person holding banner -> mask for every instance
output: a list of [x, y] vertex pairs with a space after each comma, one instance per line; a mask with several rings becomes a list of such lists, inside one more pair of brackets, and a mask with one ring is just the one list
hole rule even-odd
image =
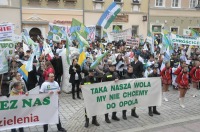
[[[48, 80], [47, 80], [42, 84], [40, 89], [39, 92], [42, 93], [46, 93], [53, 94], [55, 92], [59, 94], [61, 93], [59, 85], [55, 80], [54, 82], [55, 75], [54, 73], [50, 73], [46, 76], [48, 76]], [[57, 127], [58, 131], [62, 132], [66, 132], [66, 130], [64, 128], [63, 129], [60, 121], [60, 117], [59, 119], [59, 124], [57, 124]], [[46, 125], [43, 125], [44, 132], [47, 132], [48, 130], [48, 124], [44, 124]]]
[[[190, 76], [192, 79], [193, 88], [197, 89], [198, 88], [198, 84], [200, 80], [200, 62], [199, 61], [195, 61], [195, 65], [190, 72]], [[196, 94], [196, 90], [193, 94], [193, 98], [194, 97], [198, 96]]]
[[[123, 77], [123, 79], [133, 79], [137, 77], [133, 74], [133, 67], [130, 65], [129, 64], [127, 68], [127, 72]], [[136, 111], [136, 107], [135, 106], [132, 110], [131, 108], [131, 116], [136, 117], [134, 118], [139, 118], [139, 116], [137, 115], [135, 111]], [[126, 114], [127, 110], [123, 110], [122, 112], [122, 116], [124, 120], [127, 120]]]
[[22, 86], [23, 91], [26, 92], [28, 91], [26, 85], [25, 81], [21, 78], [21, 74], [17, 72], [14, 74], [14, 76], [9, 86], [9, 94], [10, 92], [11, 91], [13, 87], [16, 82], [20, 82]]
[[177, 78], [178, 86], [180, 92], [179, 97], [180, 106], [183, 108], [185, 108], [185, 105], [183, 104], [185, 95], [187, 91], [188, 88], [189, 90], [189, 79], [188, 68], [186, 65], [183, 69], [183, 71], [179, 74]]
[[[148, 107], [149, 111], [149, 116], [153, 116], [153, 114], [159, 115], [161, 114], [157, 111], [156, 106], [150, 106]], [[157, 73], [158, 69], [157, 71], [158, 67], [155, 65], [154, 64], [153, 71], [152, 73], [147, 76], [150, 77], [159, 77], [161, 76]], [[153, 107], [153, 112], [152, 110]]]
[[133, 67], [133, 71], [134, 75], [138, 78], [142, 78], [143, 76], [144, 71], [142, 62], [138, 60], [139, 56], [137, 55], [134, 56], [134, 60], [135, 61], [131, 62], [131, 66]]
[[[87, 76], [83, 79], [81, 84], [83, 85], [87, 85], [92, 84], [97, 82], [96, 78], [94, 78], [94, 70], [90, 69], [89, 70], [89, 75]], [[85, 127], [88, 128], [89, 124], [89, 119], [87, 115], [86, 108], [85, 109]], [[92, 124], [96, 125], [94, 126], [99, 126], [100, 125], [97, 121], [96, 116], [92, 116]]]
[[[10, 96], [16, 96], [25, 94], [28, 95], [28, 92], [25, 93], [25, 91], [23, 89], [21, 82], [16, 82], [13, 84], [13, 88], [10, 92]], [[24, 130], [22, 126], [20, 129], [19, 127], [19, 132], [24, 132]], [[15, 129], [11, 129], [11, 132], [17, 132], [17, 130]]]
[[166, 62], [165, 65], [165, 66], [162, 70], [160, 74], [162, 78], [163, 90], [163, 97], [164, 101], [166, 101], [167, 103], [168, 100], [166, 96], [167, 90], [168, 92], [169, 85], [170, 85], [172, 81], [171, 77], [171, 73], [172, 71], [170, 67], [170, 62]]
[[[116, 72], [115, 71], [115, 64], [111, 63], [113, 64], [109, 64], [109, 71], [105, 74], [104, 75], [102, 81], [102, 82], [113, 81], [117, 82], [119, 79], [118, 73]], [[117, 121], [121, 120], [116, 116], [117, 112], [112, 112], [112, 119]], [[107, 123], [111, 123], [111, 122], [108, 116], [110, 115], [107, 113], [105, 115], [105, 120]]]

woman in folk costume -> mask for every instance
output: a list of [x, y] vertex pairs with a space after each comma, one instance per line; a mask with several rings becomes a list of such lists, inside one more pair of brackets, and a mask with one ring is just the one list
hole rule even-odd
[[[197, 62], [196, 60], [195, 65], [190, 72], [190, 76], [192, 79], [193, 88], [197, 89], [199, 81], [200, 81], [200, 63], [198, 60]], [[198, 91], [195, 90], [193, 94], [193, 97], [196, 97], [197, 96], [196, 93]]]
[[185, 105], [183, 104], [184, 98], [186, 93], [189, 88], [189, 79], [188, 68], [186, 65], [183, 69], [183, 70], [177, 77], [177, 81], [180, 95], [179, 93], [179, 97], [180, 105], [182, 108], [185, 108]]
[[176, 81], [177, 75], [173, 73], [177, 70], [178, 66], [178, 63], [174, 63], [174, 65], [172, 69], [172, 85], [174, 89], [178, 89], [177, 88], [178, 85]]
[[166, 96], [166, 92], [168, 91], [169, 85], [170, 85], [172, 81], [171, 76], [171, 71], [172, 71], [170, 67], [170, 62], [166, 62], [165, 65], [165, 66], [162, 70], [160, 74], [162, 78], [163, 90], [163, 97], [164, 101], [166, 101], [167, 103], [168, 100]]

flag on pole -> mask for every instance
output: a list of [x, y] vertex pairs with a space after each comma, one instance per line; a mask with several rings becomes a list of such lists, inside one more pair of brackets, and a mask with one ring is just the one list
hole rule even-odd
[[114, 2], [113, 2], [102, 15], [97, 24], [98, 25], [106, 29], [107, 29], [114, 20], [115, 19], [117, 15], [121, 10], [120, 6], [118, 5]]
[[57, 34], [53, 34], [53, 41], [57, 43], [60, 43], [61, 41], [60, 35], [59, 37]]
[[26, 63], [26, 66], [25, 67], [28, 72], [32, 71], [33, 69], [33, 60], [35, 55], [33, 54], [35, 53], [32, 53]]
[[71, 26], [70, 31], [72, 35], [76, 32], [80, 32], [79, 33], [83, 38], [87, 39], [88, 33], [89, 35], [89, 30], [84, 24], [73, 18], [72, 21], [72, 22]]
[[83, 50], [82, 53], [79, 55], [78, 64], [81, 66], [86, 58], [86, 54]]
[[27, 83], [28, 77], [28, 72], [25, 67], [26, 67], [24, 63], [17, 71], [20, 73]]
[[70, 52], [69, 45], [73, 44], [72, 43], [67, 33], [66, 34], [66, 56], [67, 62], [70, 66], [70, 60], [69, 56]]
[[77, 40], [79, 41], [80, 47], [81, 48], [86, 47], [90, 47], [90, 46], [88, 42], [89, 41], [87, 41], [77, 32], [75, 32]]
[[[26, 32], [23, 32], [22, 35], [22, 39], [27, 45], [31, 45], [30, 46], [35, 44], [35, 43]], [[25, 29], [24, 31], [26, 31]]]
[[195, 37], [195, 38], [200, 36], [200, 33], [196, 30], [192, 28], [190, 28], [191, 32], [190, 36]]
[[95, 69], [97, 67], [100, 62], [101, 60], [102, 62], [102, 60], [108, 53], [108, 51], [98, 57], [96, 59], [91, 65], [90, 67], [91, 69]]

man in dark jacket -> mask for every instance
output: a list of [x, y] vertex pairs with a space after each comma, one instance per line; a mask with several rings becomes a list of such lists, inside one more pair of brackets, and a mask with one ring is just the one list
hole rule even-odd
[[51, 62], [54, 68], [55, 72], [55, 81], [57, 81], [60, 87], [61, 78], [63, 74], [63, 69], [62, 60], [58, 53], [55, 53], [55, 55], [53, 59], [52, 58]]
[[28, 73], [27, 87], [28, 91], [36, 87], [37, 82], [38, 84], [37, 75], [37, 69], [36, 71], [37, 60], [33, 60], [33, 70], [29, 72]]
[[[123, 78], [126, 79], [133, 79], [137, 77], [133, 74], [133, 67], [132, 66], [128, 66], [127, 71], [127, 72], [124, 76]], [[136, 111], [135, 113], [136, 108], [135, 106], [132, 110], [131, 108], [131, 116], [138, 118], [139, 117], [136, 113]], [[122, 116], [124, 120], [127, 120], [126, 114], [127, 110], [123, 110], [122, 112]]]
[[72, 83], [72, 98], [75, 99], [75, 85], [77, 88], [77, 98], [80, 99], [81, 99], [79, 95], [80, 90], [79, 87], [79, 86], [82, 80], [81, 73], [81, 69], [77, 62], [78, 61], [77, 59], [73, 59], [72, 64], [73, 65], [70, 65], [69, 71], [70, 77], [69, 82]]
[[[89, 71], [89, 75], [87, 76], [83, 79], [81, 84], [83, 85], [87, 85], [92, 84], [97, 82], [95, 77], [94, 76], [94, 70], [90, 69]], [[87, 115], [86, 108], [85, 111], [85, 127], [88, 128], [89, 124], [89, 119]], [[101, 125], [97, 122], [96, 116], [93, 116], [92, 119], [92, 124], [96, 125], [97, 126]]]
[[[115, 64], [109, 64], [109, 71], [105, 74], [104, 75], [102, 81], [104, 82], [111, 81], [115, 81], [115, 82], [119, 80], [119, 77], [117, 72], [115, 72]], [[112, 119], [118, 121], [120, 120], [116, 115], [117, 112], [112, 112]], [[108, 117], [108, 113], [106, 114], [105, 115], [105, 120], [107, 123], [111, 123], [111, 122]]]
[[[157, 111], [156, 106], [149, 106], [149, 116], [153, 116], [153, 114], [159, 115], [161, 114]], [[147, 77], [159, 77], [160, 76], [157, 72], [157, 68], [155, 65], [153, 68], [153, 72]], [[152, 110], [153, 107], [153, 112]]]
[[135, 61], [131, 62], [131, 66], [133, 67], [133, 74], [138, 78], [142, 78], [143, 77], [143, 73], [144, 71], [142, 61], [141, 63], [138, 59], [138, 56], [136, 55], [134, 56], [134, 60]]

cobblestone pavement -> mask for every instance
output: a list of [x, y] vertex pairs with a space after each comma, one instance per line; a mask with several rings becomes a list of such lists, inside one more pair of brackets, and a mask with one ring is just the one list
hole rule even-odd
[[[136, 111], [140, 118], [135, 118], [130, 116], [130, 109], [127, 113], [128, 120], [122, 120], [122, 113], [118, 111], [117, 115], [120, 119], [120, 121], [115, 121], [111, 120], [112, 124], [107, 124], [104, 120], [104, 115], [96, 117], [100, 124], [99, 128], [91, 124], [90, 125], [88, 129], [84, 127], [85, 120], [84, 113], [84, 104], [83, 100], [72, 100], [71, 94], [62, 93], [60, 99], [60, 106], [59, 108], [61, 121], [64, 128], [66, 128], [68, 132], [114, 132], [119, 131], [124, 132], [128, 132], [139, 131], [137, 132], [145, 131], [143, 132], [156, 131], [160, 132], [163, 130], [165, 132], [169, 131], [167, 126], [175, 127], [176, 132], [183, 132], [188, 130], [183, 130], [180, 126], [172, 125], [177, 123], [181, 124], [188, 121], [192, 122], [192, 121], [200, 119], [200, 90], [196, 91], [199, 95], [195, 98], [192, 97], [192, 93], [195, 92], [194, 89], [190, 89], [186, 95], [185, 100], [185, 104], [186, 108], [182, 109], [179, 105], [178, 96], [178, 91], [170, 88], [168, 95], [169, 102], [163, 102], [161, 107], [158, 107], [158, 111], [162, 114], [160, 115], [155, 115], [151, 118], [148, 114], [148, 108], [137, 108]], [[25, 128], [25, 132], [43, 132], [43, 126], [36, 126], [34, 127]], [[49, 125], [49, 132], [56, 132], [57, 130], [56, 125]], [[192, 126], [196, 127], [199, 125], [194, 122]], [[189, 129], [191, 127], [186, 123], [185, 127]]]

